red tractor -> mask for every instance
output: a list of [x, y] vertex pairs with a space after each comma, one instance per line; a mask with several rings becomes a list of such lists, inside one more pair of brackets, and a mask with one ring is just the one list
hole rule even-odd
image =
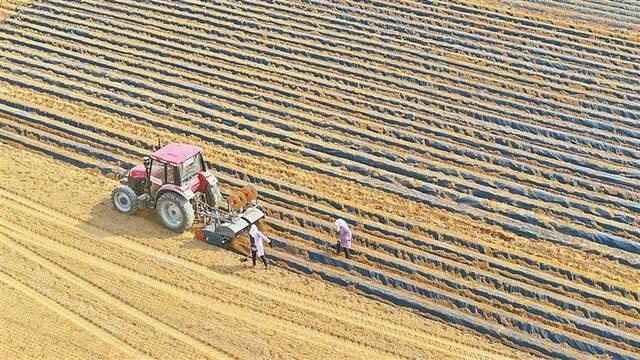
[[264, 214], [257, 204], [257, 192], [253, 186], [247, 186], [232, 194], [227, 201], [228, 209], [222, 209], [223, 199], [217, 185], [218, 181], [215, 176], [208, 171], [200, 147], [185, 144], [173, 143], [160, 148], [151, 155], [143, 157], [143, 164], [131, 168], [121, 180], [122, 184], [117, 186], [112, 193], [113, 207], [120, 213], [132, 215], [141, 207], [155, 209], [161, 222], [169, 229], [176, 232], [182, 232], [191, 227], [196, 219], [202, 222], [205, 228], [198, 235], [209, 243], [222, 244], [247, 231], [251, 225], [263, 218]]

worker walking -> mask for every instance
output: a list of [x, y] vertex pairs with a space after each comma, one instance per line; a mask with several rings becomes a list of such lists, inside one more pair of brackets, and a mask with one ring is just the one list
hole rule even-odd
[[351, 259], [351, 247], [352, 233], [347, 224], [345, 220], [340, 218], [335, 221], [336, 228], [338, 235], [338, 240], [336, 244], [336, 250], [339, 255], [341, 250], [345, 250], [344, 251], [346, 258]]
[[267, 261], [265, 256], [263, 242], [267, 242], [272, 248], [273, 245], [270, 239], [263, 234], [258, 228], [255, 224], [251, 225], [250, 232], [249, 230], [251, 249], [251, 255], [254, 268], [256, 264], [256, 257], [259, 257], [263, 262], [266, 270], [267, 268]]

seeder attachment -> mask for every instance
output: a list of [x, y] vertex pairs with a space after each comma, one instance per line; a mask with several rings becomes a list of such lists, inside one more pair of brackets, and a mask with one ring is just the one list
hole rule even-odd
[[264, 213], [257, 204], [257, 192], [254, 186], [249, 185], [231, 194], [228, 199], [228, 212], [218, 209], [212, 222], [196, 232], [196, 238], [213, 245], [221, 246], [230, 241], [248, 232], [251, 226], [265, 217]]

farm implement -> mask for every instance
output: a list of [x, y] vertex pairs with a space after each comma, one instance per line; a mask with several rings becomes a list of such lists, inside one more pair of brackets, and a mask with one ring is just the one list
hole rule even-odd
[[250, 227], [265, 216], [257, 201], [257, 192], [254, 186], [249, 185], [231, 194], [226, 201], [226, 208], [215, 176], [209, 172], [202, 155], [202, 149], [196, 146], [173, 143], [160, 148], [151, 155], [143, 157], [143, 163], [132, 168], [121, 178], [121, 183], [112, 192], [113, 207], [120, 213], [132, 215], [140, 208], [148, 208], [154, 210], [165, 227], [176, 232], [183, 232], [192, 226], [197, 219], [204, 227], [196, 232], [196, 237], [211, 244], [221, 245], [247, 232]]

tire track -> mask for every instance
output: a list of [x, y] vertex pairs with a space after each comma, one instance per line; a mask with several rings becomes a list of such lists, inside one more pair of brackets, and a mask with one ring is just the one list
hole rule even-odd
[[32, 299], [53, 311], [74, 324], [86, 330], [93, 335], [117, 348], [122, 350], [127, 354], [129, 358], [140, 358], [138, 359], [148, 358], [145, 354], [125, 343], [116, 337], [90, 322], [89, 320], [82, 317], [62, 306], [53, 300], [31, 288], [27, 285], [22, 283], [3, 271], [0, 271], [0, 281], [9, 286], [21, 292], [26, 296]]
[[[306, 311], [311, 311], [319, 314], [331, 316], [332, 314], [336, 314], [333, 318], [336, 320], [345, 321], [357, 327], [362, 322], [370, 323], [371, 329], [389, 336], [395, 337], [412, 342], [411, 338], [418, 338], [425, 341], [439, 342], [445, 346], [459, 346], [458, 342], [445, 340], [417, 332], [410, 332], [398, 326], [394, 323], [382, 321], [370, 317], [363, 313], [359, 315], [354, 316], [353, 311], [357, 312], [357, 308], [342, 309], [343, 303], [336, 303], [321, 299], [310, 297], [301, 293], [289, 294], [291, 290], [287, 288], [287, 292], [278, 291], [271, 299], [286, 299], [292, 301], [298, 306]], [[83, 225], [94, 226], [90, 224], [64, 214], [63, 217], [59, 217], [61, 214], [52, 209], [32, 200], [21, 199], [17, 197], [18, 195], [6, 191], [6, 189], [0, 188], [0, 197], [4, 197], [10, 201], [18, 203], [22, 206], [30, 209], [29, 216], [35, 214], [34, 211], [42, 215], [46, 211], [50, 211], [47, 215], [52, 217], [57, 222], [59, 221], [67, 226], [72, 226], [65, 223], [65, 219], [72, 219]], [[351, 318], [359, 322], [350, 322]], [[243, 280], [251, 282], [251, 280], [244, 278]], [[304, 301], [298, 299], [304, 297]], [[420, 342], [415, 342], [415, 344], [420, 344]]]
[[[351, 342], [350, 347], [359, 348], [361, 352], [374, 356], [368, 346], [362, 346], [345, 338], [336, 337], [335, 339], [307, 326], [253, 309], [249, 309], [221, 299], [214, 299], [188, 290], [176, 285], [136, 272], [114, 263], [65, 244], [56, 239], [44, 238], [45, 235], [23, 229], [17, 230], [15, 223], [10, 231], [19, 232], [24, 231], [25, 238], [24, 242], [76, 259], [89, 265], [99, 267], [117, 275], [137, 281], [161, 291], [168, 293], [182, 300], [205, 307], [224, 316], [230, 316], [247, 322], [254, 321], [259, 321], [270, 324], [273, 329], [285, 334], [323, 346], [345, 346], [339, 341]], [[376, 359], [381, 355], [375, 352]], [[214, 305], [210, 300], [217, 300]], [[34, 237], [38, 242], [33, 241]]]
[[[232, 359], [236, 357], [231, 354], [225, 353], [187, 334], [183, 333], [172, 326], [164, 323], [153, 317], [146, 314], [120, 299], [117, 295], [108, 293], [108, 292], [96, 285], [74, 273], [37, 254], [20, 244], [22, 242], [15, 239], [11, 234], [12, 232], [21, 233], [26, 236], [25, 238], [31, 239], [34, 234], [29, 234], [20, 226], [10, 221], [0, 225], [0, 232], [4, 234], [5, 240], [1, 242], [17, 253], [70, 283], [76, 285], [84, 291], [95, 296], [109, 306], [133, 317], [134, 318], [151, 326], [158, 331], [176, 339], [215, 359]], [[7, 223], [13, 225], [7, 228]]]
[[[219, 311], [219, 304], [214, 306], [207, 302], [207, 297], [201, 294], [192, 293], [174, 284], [166, 283], [162, 280], [153, 278], [148, 275], [134, 272], [117, 264], [112, 263], [107, 260], [71, 247], [54, 239], [48, 239], [57, 245], [45, 245], [46, 239], [42, 239], [36, 242], [29, 240], [33, 245], [46, 247], [50, 250], [56, 252], [64, 251], [66, 255], [106, 269], [119, 275], [128, 277], [144, 283], [159, 290], [167, 292], [189, 302], [190, 296], [194, 297], [194, 303], [207, 307], [214, 311]], [[181, 258], [175, 258], [175, 254], [167, 254], [158, 250], [149, 248], [138, 243], [118, 238], [112, 234], [106, 235], [102, 240], [157, 258], [161, 256], [171, 256], [178, 264], [201, 273], [206, 272], [209, 278], [219, 281], [224, 278], [224, 284], [251, 292], [256, 292], [255, 285], [248, 281], [236, 279], [228, 280], [223, 276]], [[265, 290], [257, 292], [261, 295], [276, 301], [284, 301], [288, 305], [293, 305], [309, 311], [319, 304], [307, 305], [280, 291], [273, 294], [262, 292]], [[72, 226], [80, 221], [61, 214], [54, 214], [56, 220], [50, 219], [60, 226]], [[25, 211], [31, 216], [42, 216], [46, 213], [49, 217], [51, 210], [37, 206], [39, 212], [22, 208], [21, 211]], [[226, 303], [224, 309], [229, 309], [222, 314], [227, 315], [234, 314], [237, 305]], [[326, 313], [333, 313], [333, 308], [320, 309], [316, 308], [315, 312]], [[101, 232], [106, 231], [82, 222], [83, 225]], [[33, 239], [35, 236], [40, 238], [45, 235], [34, 233], [25, 238]], [[2, 196], [8, 195], [15, 198], [15, 195], [7, 193], [2, 190]], [[363, 345], [353, 343], [349, 346], [359, 347]], [[249, 321], [253, 317], [249, 316], [242, 319]], [[273, 316], [264, 313], [262, 316]], [[341, 340], [349, 342], [345, 337]], [[31, 207], [32, 203], [24, 206]], [[265, 289], [270, 292], [274, 289]], [[288, 321], [280, 318], [280, 321]], [[365, 353], [370, 350], [363, 350]], [[272, 317], [271, 321], [276, 321]], [[306, 326], [295, 324], [299, 326]]]
[[[119, 265], [114, 264], [105, 259], [97, 258], [93, 255], [88, 255], [76, 249], [69, 248], [69, 252], [75, 252], [77, 256], [83, 257], [87, 256], [94, 260], [86, 260], [89, 261], [105, 262], [105, 265], [118, 274], [124, 276], [132, 276], [141, 281], [154, 283], [157, 285], [149, 284], [151, 286], [158, 286], [158, 289], [168, 290], [164, 287], [168, 286], [173, 288], [175, 286], [156, 279], [140, 279], [140, 276], [146, 277], [146, 275], [142, 275], [127, 269]], [[173, 295], [183, 298], [187, 301], [190, 301], [188, 293], [196, 297], [194, 301], [199, 305], [208, 307], [215, 311], [219, 308], [219, 305], [214, 307], [201, 297], [202, 295], [197, 294], [186, 291], [183, 295], [172, 292]], [[46, 242], [43, 238], [38, 241], [34, 241], [34, 245], [41, 246], [48, 246], [49, 249], [53, 251], [58, 251], [62, 248], [68, 248], [68, 245], [63, 245], [55, 240], [49, 240], [56, 242], [54, 245], [45, 245]], [[557, 345], [548, 344], [548, 350], [555, 352], [561, 351]], [[116, 239], [114, 236], [102, 238], [102, 240], [113, 242], [117, 240], [127, 241], [123, 239]], [[153, 252], [157, 251], [136, 243], [131, 245]], [[182, 265], [181, 257], [176, 259], [174, 255], [173, 260]], [[220, 275], [215, 273], [211, 273], [208, 269], [204, 269], [205, 271], [210, 273], [218, 278]], [[491, 359], [495, 355], [487, 353], [487, 354]], [[74, 257], [74, 254], [68, 253], [67, 255]], [[231, 313], [237, 313], [237, 309], [230, 312]], [[278, 295], [274, 295], [274, 300], [276, 300]], [[561, 350], [566, 354], [568, 350]], [[179, 292], [181, 292], [180, 289], [173, 289]], [[233, 303], [228, 306], [234, 307]], [[254, 291], [250, 289], [246, 289], [244, 290]], [[69, 226], [67, 221], [65, 225]], [[158, 280], [161, 284], [157, 284]], [[273, 296], [269, 294], [268, 297]], [[62, 216], [66, 215], [58, 214]], [[197, 264], [191, 264], [197, 266]]]

